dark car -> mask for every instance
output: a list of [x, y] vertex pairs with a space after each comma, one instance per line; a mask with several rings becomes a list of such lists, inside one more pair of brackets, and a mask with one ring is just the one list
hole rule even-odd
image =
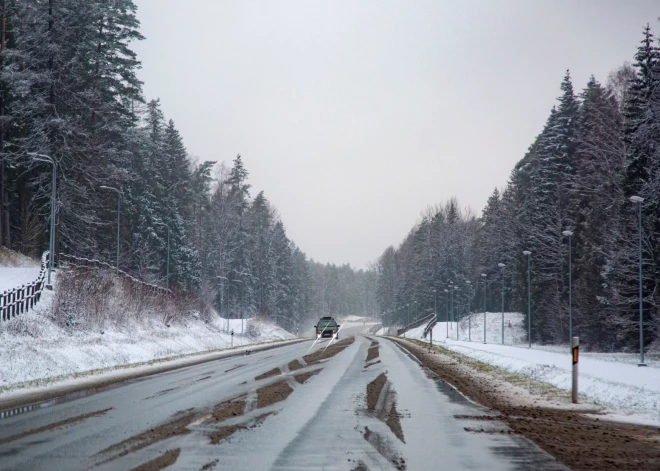
[[338, 332], [340, 325], [331, 317], [322, 317], [318, 322], [318, 324], [314, 326], [316, 330], [316, 334], [317, 338], [330, 338], [334, 336], [338, 340]]

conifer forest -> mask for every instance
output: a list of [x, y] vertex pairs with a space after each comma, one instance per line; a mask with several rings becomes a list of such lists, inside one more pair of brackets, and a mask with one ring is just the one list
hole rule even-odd
[[[543, 128], [513, 169], [504, 188], [494, 190], [480, 214], [462, 207], [456, 198], [428, 209], [399, 246], [387, 248], [379, 258], [377, 298], [387, 324], [404, 321], [413, 305], [419, 316], [432, 312], [436, 305], [439, 319], [444, 321], [447, 309], [462, 318], [469, 312], [528, 312], [528, 261], [530, 276], [532, 341], [544, 343], [569, 342], [569, 293], [572, 298], [573, 331], [587, 347], [600, 350], [639, 350], [639, 218], [641, 214], [642, 277], [645, 345], [652, 343], [660, 333], [660, 71], [660, 46], [649, 25], [645, 27], [633, 61], [614, 69], [602, 84], [595, 76], [577, 90], [567, 70], [560, 85], [560, 92]], [[572, 232], [570, 263], [567, 231]], [[572, 279], [572, 294], [569, 289], [569, 266]]]
[[660, 334], [660, 43], [649, 26], [642, 29], [636, 55], [601, 81], [594, 76], [585, 84], [574, 84], [567, 70], [543, 128], [512, 170], [504, 187], [495, 189], [481, 212], [462, 206], [455, 198], [427, 209], [400, 245], [388, 247], [368, 270], [314, 262], [286, 235], [285, 222], [263, 192], [251, 187], [242, 156], [204, 156], [201, 160], [190, 156], [173, 118], [164, 116], [159, 99], [145, 97], [137, 73], [141, 62], [130, 45], [142, 39], [133, 0], [1, 0], [0, 82], [0, 245], [35, 257], [48, 249], [53, 167], [56, 174], [55, 253], [102, 260], [118, 267], [143, 280], [196, 296], [219, 313], [233, 318], [246, 311], [293, 330], [304, 320], [329, 315], [381, 316], [384, 325], [401, 325], [436, 311], [443, 320], [450, 300], [459, 318], [475, 311], [527, 311], [530, 270], [532, 339], [545, 344], [569, 341], [569, 311], [575, 333], [594, 350], [639, 349], [639, 220], [641, 236], [645, 344], [651, 344]]
[[167, 286], [175, 292], [194, 294], [223, 317], [260, 316], [292, 331], [311, 316], [351, 314], [375, 315], [375, 272], [313, 262], [287, 236], [284, 223], [264, 194], [252, 189], [240, 154], [226, 165], [221, 157], [195, 160], [188, 153], [174, 120], [165, 117], [158, 99], [146, 100], [137, 72], [141, 65], [130, 44], [142, 40], [133, 0], [1, 0], [0, 75], [0, 245], [37, 257], [49, 246], [49, 235], [52, 163], [56, 172], [55, 253], [100, 260], [115, 265], [118, 250], [118, 268], [144, 281]]

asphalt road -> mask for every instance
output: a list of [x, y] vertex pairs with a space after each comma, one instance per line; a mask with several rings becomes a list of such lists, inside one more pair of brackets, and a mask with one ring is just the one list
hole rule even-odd
[[362, 327], [342, 329], [340, 342], [306, 342], [220, 360], [121, 383], [99, 391], [77, 393], [26, 408], [24, 412], [0, 419], [0, 468], [4, 470], [144, 469], [227, 470], [424, 470], [437, 469], [458, 470], [561, 469], [554, 460], [523, 438], [509, 433], [493, 412], [472, 404], [446, 384], [433, 380], [407, 352], [389, 340], [377, 338], [378, 345], [361, 335]]

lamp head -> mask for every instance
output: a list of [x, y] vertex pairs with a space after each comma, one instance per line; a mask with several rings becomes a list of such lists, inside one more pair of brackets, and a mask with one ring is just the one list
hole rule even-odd
[[630, 197], [629, 200], [634, 203], [640, 203], [644, 201], [644, 198], [636, 195], [634, 195]]
[[526, 250], [522, 252], [524, 253], [523, 254], [527, 256], [531, 255], [531, 251]]
[[567, 231], [563, 231], [562, 234], [567, 237], [571, 237], [573, 235], [573, 231], [565, 230]]

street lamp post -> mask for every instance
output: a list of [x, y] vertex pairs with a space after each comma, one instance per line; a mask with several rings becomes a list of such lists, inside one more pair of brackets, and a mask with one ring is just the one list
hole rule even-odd
[[[221, 283], [220, 300], [220, 316], [222, 317], [223, 300], [224, 284], [225, 283]], [[216, 278], [228, 281], [230, 281], [227, 277], [221, 276], [216, 276]], [[226, 326], [226, 331], [230, 330], [229, 329], [229, 319], [227, 318]]]
[[406, 325], [404, 327], [404, 338], [405, 336], [405, 330], [409, 323], [409, 314], [410, 308], [409, 310], [410, 304], [411, 303], [407, 303], [406, 306], [407, 310]]
[[484, 339], [483, 343], [486, 344], [486, 297], [487, 281], [486, 283], [487, 274], [483, 273], [482, 272], [481, 276], [484, 280], [484, 307], [483, 312], [484, 332]]
[[165, 223], [160, 222], [156, 224], [167, 228], [167, 253], [166, 274], [166, 287], [169, 291], [169, 278], [170, 256], [170, 226]]
[[[452, 304], [454, 318], [456, 322], [457, 326], [456, 333], [456, 339], [458, 342], [459, 338], [459, 332], [458, 315], [455, 305], [456, 297], [454, 297], [454, 301]], [[458, 296], [457, 290], [460, 288], [458, 286], [454, 286], [454, 290], [456, 291], [456, 296]]]
[[527, 275], [528, 299], [528, 348], [532, 349], [531, 348], [531, 271], [530, 267], [531, 251], [526, 250], [522, 252], [527, 257], [528, 271]]
[[242, 280], [238, 280], [232, 279], [231, 281], [239, 283], [241, 283], [242, 287], [241, 288], [241, 335], [243, 335], [244, 331], [244, 320], [243, 322], [244, 314], [243, 312], [244, 308], [244, 288], [245, 284]]
[[639, 249], [639, 325], [640, 347], [640, 362], [637, 366], [646, 366], [644, 358], [644, 345], [643, 322], [643, 291], [642, 268], [643, 259], [642, 258], [642, 203], [644, 198], [637, 196], [631, 196], [630, 201], [638, 205], [638, 221], [639, 243], [638, 241]]
[[436, 317], [436, 321], [437, 319], [437, 293], [436, 289], [433, 289], [434, 297], [434, 313]]
[[471, 311], [470, 307], [471, 295], [470, 297], [471, 291], [471, 283], [469, 280], [465, 282], [468, 286], [467, 302], [468, 324], [468, 340], [470, 343], [471, 339]]
[[117, 193], [117, 226], [116, 259], [116, 272], [118, 275], [119, 269], [119, 265], [120, 243], [120, 212], [121, 194], [120, 190], [108, 186], [102, 185], [98, 188], [109, 190]]
[[51, 274], [53, 269], [54, 255], [55, 228], [56, 206], [56, 164], [53, 158], [45, 154], [31, 153], [27, 155], [33, 156], [33, 160], [37, 162], [48, 163], [52, 166], [51, 199], [50, 231], [49, 238], [49, 257], [48, 280], [47, 287], [52, 289]]
[[568, 230], [561, 232], [564, 236], [568, 237], [569, 247], [569, 347], [572, 351], [572, 297], [572, 238], [573, 232]]
[[245, 272], [235, 272], [238, 274], [243, 276], [247, 276], [251, 278], [256, 279], [259, 281], [260, 285], [259, 307], [259, 312], [262, 312], [262, 302], [261, 283], [261, 279], [258, 277], [249, 273]]
[[444, 289], [446, 302], [446, 338], [449, 338], [448, 334], [449, 316], [449, 291], [448, 289]]
[[500, 267], [501, 271], [501, 280], [502, 284], [501, 293], [502, 304], [501, 321], [501, 329], [502, 345], [504, 345], [504, 268], [507, 266], [503, 263], [499, 263], [498, 266]]

